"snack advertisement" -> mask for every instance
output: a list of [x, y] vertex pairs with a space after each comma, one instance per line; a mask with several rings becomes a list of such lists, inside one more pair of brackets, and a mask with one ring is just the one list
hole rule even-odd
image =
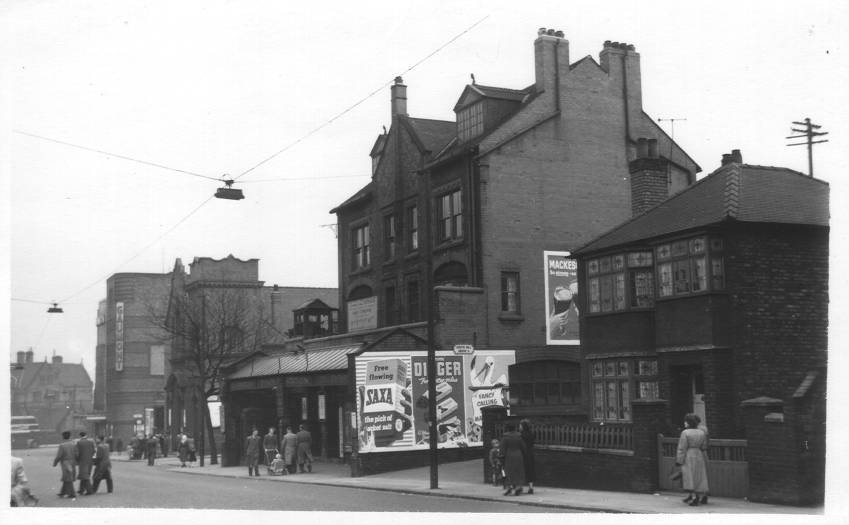
[[[429, 403], [427, 369], [427, 352], [367, 352], [355, 357], [357, 391], [357, 425], [359, 452], [382, 452], [428, 448], [430, 441], [428, 418]], [[513, 350], [479, 350], [469, 355], [457, 355], [450, 351], [438, 351], [436, 356], [437, 410], [438, 448], [481, 446], [481, 408], [488, 406], [508, 406], [509, 366], [516, 362]]]

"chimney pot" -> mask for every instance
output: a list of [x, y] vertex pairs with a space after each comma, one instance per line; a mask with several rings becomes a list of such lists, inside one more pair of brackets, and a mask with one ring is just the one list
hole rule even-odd
[[732, 162], [731, 154], [723, 154], [722, 156], [721, 165], [724, 166]]
[[563, 31], [558, 30], [558, 31], [555, 32], [555, 36], [561, 38], [562, 38], [565, 36]]
[[627, 50], [631, 51], [635, 51], [635, 45], [631, 44], [628, 44], [627, 46]]
[[25, 354], [25, 359], [26, 363], [33, 363], [34, 354], [32, 350], [28, 350]]
[[546, 33], [546, 28], [542, 27], [538, 29], [538, 36], [540, 36]]
[[391, 88], [391, 117], [398, 115], [407, 116], [407, 99], [406, 90], [407, 86], [403, 84], [403, 80], [401, 76], [397, 76], [395, 79], [395, 84]]
[[639, 138], [637, 146], [637, 158], [644, 158], [648, 157], [648, 140], [645, 138]]
[[612, 42], [609, 40], [605, 40], [603, 46], [604, 47], [606, 48], [611, 46]]
[[738, 149], [733, 149], [731, 153], [732, 162], [739, 163], [741, 164], [743, 162], [742, 157], [741, 151]]
[[52, 358], [52, 364], [61, 364], [62, 362], [62, 357], [59, 355], [54, 355]]
[[25, 352], [23, 351], [18, 351], [17, 354], [17, 364], [25, 364]]
[[546, 33], [547, 33], [548, 36], [554, 36], [555, 32], [555, 30], [553, 29], [548, 29]]

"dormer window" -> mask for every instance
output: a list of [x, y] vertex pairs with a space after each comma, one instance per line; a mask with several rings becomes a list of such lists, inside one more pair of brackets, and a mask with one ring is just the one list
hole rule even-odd
[[462, 143], [482, 134], [484, 129], [483, 114], [483, 106], [482, 102], [478, 102], [461, 109], [457, 114], [457, 127], [458, 137]]

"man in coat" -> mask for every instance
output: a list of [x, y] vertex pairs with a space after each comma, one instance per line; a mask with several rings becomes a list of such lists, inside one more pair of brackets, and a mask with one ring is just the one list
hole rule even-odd
[[111, 463], [109, 446], [104, 440], [104, 436], [98, 436], [96, 451], [94, 462], [95, 467], [94, 471], [92, 493], [96, 493], [102, 480], [106, 480], [108, 493], [113, 493], [113, 480], [111, 474]]
[[28, 482], [24, 469], [22, 459], [15, 457], [11, 457], [11, 500], [12, 506], [18, 507], [33, 506], [38, 502], [38, 499], [30, 493]]
[[302, 474], [305, 472], [304, 467], [306, 463], [307, 472], [312, 472], [312, 467], [313, 457], [311, 451], [311, 433], [306, 428], [304, 424], [299, 425], [299, 431], [296, 435], [297, 439], [297, 455], [299, 470]]
[[263, 438], [263, 446], [265, 453], [266, 464], [270, 466], [278, 451], [278, 442], [274, 427], [269, 427], [268, 432]]
[[71, 432], [65, 430], [62, 434], [63, 443], [59, 445], [56, 456], [53, 463], [54, 467], [60, 464], [62, 488], [58, 496], [62, 497], [66, 496], [74, 500], [76, 499], [76, 495], [73, 484], [75, 477], [75, 469], [77, 462], [77, 451], [75, 443], [70, 440]]
[[259, 471], [258, 466], [260, 458], [260, 449], [262, 438], [259, 437], [258, 431], [254, 429], [251, 435], [247, 437], [246, 444], [246, 462], [249, 469], [249, 476], [259, 476]]
[[148, 466], [154, 466], [154, 461], [156, 457], [156, 451], [158, 440], [155, 436], [151, 434], [148, 437], [146, 441], [146, 455], [148, 463]]
[[296, 473], [295, 466], [297, 451], [297, 436], [292, 431], [291, 425], [286, 428], [286, 433], [283, 437], [281, 443], [284, 462], [286, 464], [288, 472], [291, 473]]
[[78, 491], [80, 495], [87, 495], [92, 494], [91, 480], [91, 476], [93, 464], [93, 460], [95, 453], [95, 444], [87, 435], [85, 431], [79, 432], [79, 438], [76, 444], [78, 471], [78, 478], [80, 482]]

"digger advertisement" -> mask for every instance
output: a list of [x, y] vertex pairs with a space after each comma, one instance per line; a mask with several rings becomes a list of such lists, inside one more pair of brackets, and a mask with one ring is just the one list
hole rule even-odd
[[[429, 448], [430, 440], [427, 352], [367, 352], [355, 358], [356, 367], [358, 423], [357, 431], [359, 452], [378, 452]], [[512, 350], [479, 350], [467, 355], [456, 355], [450, 351], [437, 351], [436, 356], [436, 393], [437, 445], [441, 448], [481, 446], [481, 409], [488, 406], [508, 406], [508, 367], [516, 362]]]

